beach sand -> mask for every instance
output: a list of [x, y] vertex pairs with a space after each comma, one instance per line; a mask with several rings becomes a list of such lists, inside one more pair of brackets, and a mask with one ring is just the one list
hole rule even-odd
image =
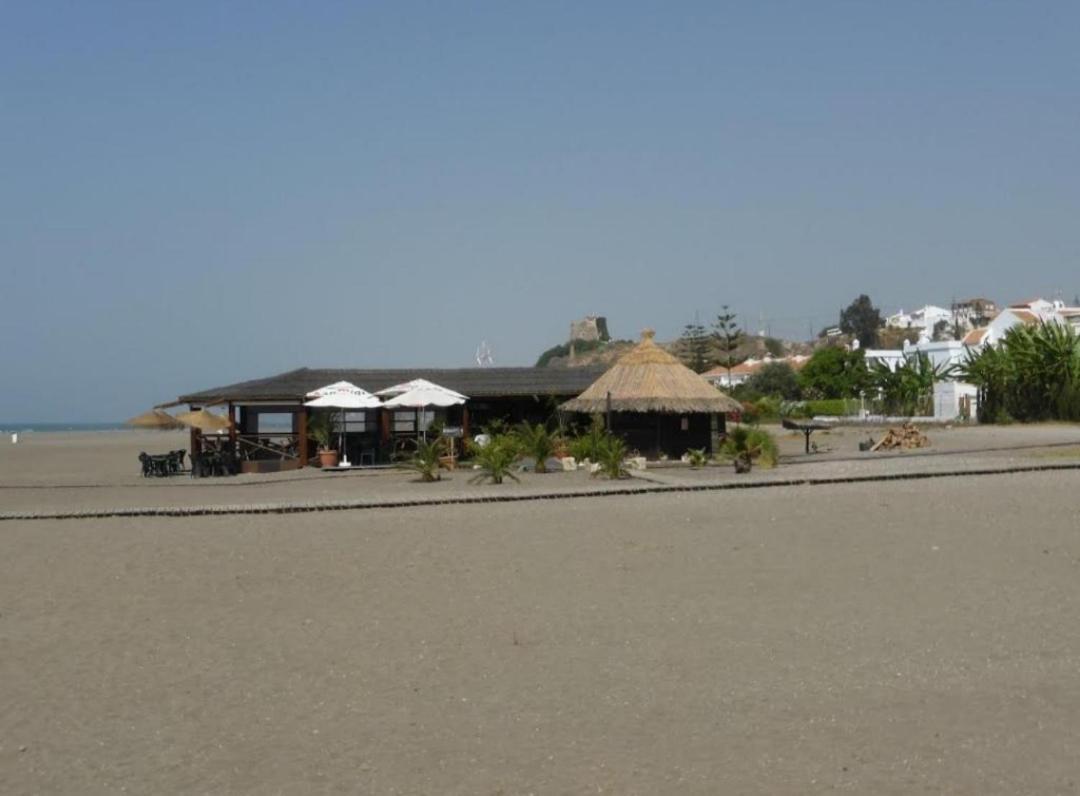
[[9, 793], [702, 793], [1048, 793], [1076, 791], [1080, 777], [1080, 636], [1074, 630], [1080, 607], [1080, 472], [1061, 472], [920, 481], [282, 515], [1, 522], [0, 535], [0, 792]]

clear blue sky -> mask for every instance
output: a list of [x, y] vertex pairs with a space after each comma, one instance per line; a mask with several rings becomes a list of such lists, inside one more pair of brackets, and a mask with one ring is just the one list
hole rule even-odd
[[541, 350], [565, 339], [572, 317], [607, 314], [614, 335], [632, 337], [647, 324], [669, 339], [697, 314], [707, 320], [726, 302], [753, 328], [764, 314], [775, 334], [804, 338], [862, 291], [888, 310], [980, 294], [999, 300], [1080, 290], [1080, 4], [1073, 2], [681, 2], [316, 2], [4, 3], [0, 23], [0, 374], [0, 420], [117, 420], [186, 391], [301, 366], [469, 365], [479, 340], [489, 340], [499, 364], [530, 364]]

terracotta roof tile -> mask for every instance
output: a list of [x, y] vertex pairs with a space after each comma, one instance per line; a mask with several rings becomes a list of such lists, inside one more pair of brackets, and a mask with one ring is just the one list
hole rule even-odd
[[988, 331], [988, 326], [971, 330], [963, 339], [963, 344], [969, 346], [974, 346], [982, 343]]

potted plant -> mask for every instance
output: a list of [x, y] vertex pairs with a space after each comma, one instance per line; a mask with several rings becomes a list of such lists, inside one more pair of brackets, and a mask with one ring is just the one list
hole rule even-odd
[[338, 466], [339, 454], [337, 450], [332, 447], [335, 440], [337, 428], [336, 419], [332, 412], [322, 412], [311, 415], [308, 425], [308, 435], [315, 440], [318, 445], [318, 455], [321, 467], [326, 468]]

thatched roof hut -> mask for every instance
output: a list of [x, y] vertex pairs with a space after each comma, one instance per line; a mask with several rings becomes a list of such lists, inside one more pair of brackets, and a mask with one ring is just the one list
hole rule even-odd
[[579, 396], [561, 405], [563, 411], [588, 413], [621, 412], [683, 414], [720, 414], [742, 410], [739, 403], [723, 393], [654, 342], [654, 331], [646, 329], [639, 344], [621, 358]]

